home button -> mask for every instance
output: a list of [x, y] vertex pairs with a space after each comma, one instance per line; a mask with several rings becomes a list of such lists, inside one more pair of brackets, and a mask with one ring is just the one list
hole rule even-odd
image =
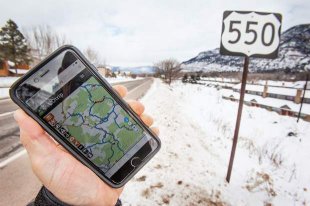
[[142, 160], [138, 157], [133, 157], [131, 160], [131, 164], [134, 168], [135, 167], [139, 166], [142, 162]]

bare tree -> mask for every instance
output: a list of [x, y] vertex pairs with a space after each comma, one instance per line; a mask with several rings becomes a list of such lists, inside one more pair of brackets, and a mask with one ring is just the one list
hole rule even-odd
[[157, 75], [161, 76], [166, 80], [164, 81], [170, 85], [172, 81], [180, 77], [181, 67], [180, 69], [180, 64], [177, 60], [173, 59], [165, 59], [167, 60], [163, 60], [155, 64], [155, 66], [157, 69]]
[[101, 65], [105, 65], [105, 61], [102, 61], [97, 51], [93, 49], [90, 47], [88, 47], [84, 52], [84, 53], [86, 56], [90, 61], [90, 62], [96, 66]]
[[56, 33], [56, 32], [52, 30], [50, 26], [46, 25], [38, 25], [40, 26], [35, 26], [30, 29], [29, 31], [25, 31], [25, 35], [29, 45], [31, 48], [31, 52], [33, 57], [36, 61], [40, 61], [59, 47], [65, 44], [69, 43], [69, 42], [64, 35]]

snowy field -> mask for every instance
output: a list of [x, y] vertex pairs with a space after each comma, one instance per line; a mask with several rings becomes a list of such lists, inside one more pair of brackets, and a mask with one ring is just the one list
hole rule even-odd
[[[0, 77], [0, 99], [10, 98], [9, 97], [9, 87], [20, 77]], [[105, 78], [109, 83], [122, 82], [128, 81], [132, 81], [142, 79], [141, 77], [138, 77], [135, 79], [128, 77], [118, 77], [116, 78]]]
[[[250, 80], [246, 82], [249, 84], [264, 85], [280, 87], [299, 88], [303, 89], [306, 82], [307, 81], [291, 81], [293, 82], [285, 81], [281, 81], [263, 80], [256, 80], [254, 81]], [[241, 83], [239, 79], [229, 78], [211, 77], [202, 77], [201, 80], [204, 81], [218, 82], [235, 83], [231, 85], [233, 85], [237, 83]], [[308, 85], [307, 88], [308, 90], [310, 87], [310, 85]]]
[[124, 205], [212, 205], [220, 206], [225, 205], [239, 206], [252, 205], [281, 205], [310, 205], [310, 167], [309, 163], [310, 155], [310, 123], [302, 120], [297, 124], [295, 118], [283, 116], [259, 108], [244, 106], [237, 150], [230, 184], [226, 183], [225, 179], [231, 147], [238, 104], [221, 98], [221, 92], [215, 89], [199, 85], [184, 84], [177, 82], [170, 87], [156, 80], [149, 92], [142, 100], [146, 107], [146, 112], [152, 115], [160, 129], [160, 135], [162, 142], [162, 148], [156, 157], [138, 173], [135, 178], [128, 183], [121, 197]]
[[18, 77], [0, 77], [0, 88], [8, 88], [18, 79], [20, 78]]

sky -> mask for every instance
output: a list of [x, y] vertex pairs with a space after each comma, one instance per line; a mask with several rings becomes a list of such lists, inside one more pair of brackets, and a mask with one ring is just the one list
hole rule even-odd
[[0, 0], [1, 9], [0, 16], [0, 26], [3, 26], [8, 19], [13, 19], [19, 27], [29, 31], [33, 26], [48, 25], [59, 34], [64, 34], [71, 43], [83, 51], [88, 47], [92, 48], [97, 51], [106, 64], [116, 66], [144, 66], [151, 65], [163, 59], [174, 58], [181, 62], [189, 59], [201, 52], [219, 47], [220, 41], [223, 11], [228, 10], [239, 10], [252, 11], [275, 12], [281, 13], [283, 17], [282, 31], [299, 24], [310, 23], [310, 0], [304, 0], [222, 0], [213, 1], [209, 0], [132, 0], [124, 1], [112, 0], [108, 1], [104, 0], [44, 0]]

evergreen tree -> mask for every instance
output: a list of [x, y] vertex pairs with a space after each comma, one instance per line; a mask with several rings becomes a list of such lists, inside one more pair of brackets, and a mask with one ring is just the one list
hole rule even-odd
[[1, 67], [1, 66], [5, 58], [5, 56], [1, 42], [0, 43], [0, 69]]
[[4, 51], [4, 48], [1, 41], [0, 42], [0, 68], [2, 64], [5, 59], [6, 55]]
[[[29, 48], [28, 48], [26, 40], [23, 35], [19, 30], [17, 25], [13, 20], [9, 19], [6, 23], [5, 26], [0, 29], [0, 58], [3, 59], [9, 60], [15, 63], [15, 65], [18, 64], [28, 64], [31, 60], [30, 56], [29, 55]], [[17, 70], [16, 68], [16, 72], [17, 74]]]

